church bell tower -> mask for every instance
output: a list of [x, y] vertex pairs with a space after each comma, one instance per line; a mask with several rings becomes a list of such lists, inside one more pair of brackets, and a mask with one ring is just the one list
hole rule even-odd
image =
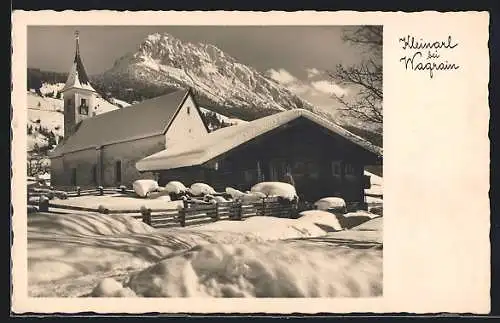
[[67, 138], [73, 134], [76, 130], [77, 125], [83, 120], [87, 118], [92, 117], [95, 110], [97, 93], [90, 83], [88, 76], [86, 72], [80, 55], [79, 40], [79, 32], [75, 31], [75, 44], [76, 42], [75, 54], [73, 64], [64, 87], [60, 92], [63, 93], [64, 105], [64, 137]]

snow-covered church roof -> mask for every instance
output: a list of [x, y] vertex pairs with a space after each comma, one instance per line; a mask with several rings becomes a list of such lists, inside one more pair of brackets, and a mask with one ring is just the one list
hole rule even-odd
[[344, 138], [365, 150], [378, 158], [382, 158], [383, 152], [381, 148], [372, 144], [366, 140], [327, 120], [307, 110], [301, 109], [294, 109], [278, 113], [246, 123], [220, 129], [200, 138], [175, 144], [169, 148], [149, 156], [137, 162], [135, 167], [140, 171], [154, 171], [201, 165], [259, 136], [269, 132], [294, 120], [301, 117], [305, 118], [334, 133]]
[[61, 91], [62, 92], [72, 88], [77, 88], [86, 90], [96, 92], [96, 91], [92, 86], [83, 64], [80, 54], [79, 45], [79, 39], [78, 32], [75, 33], [76, 43], [76, 49], [73, 64], [64, 87]]
[[177, 91], [138, 103], [125, 108], [103, 113], [83, 120], [79, 123], [75, 132], [61, 143], [56, 148], [51, 154], [52, 157], [56, 157], [62, 154], [128, 141], [158, 135], [165, 133], [175, 117], [177, 112], [189, 94], [189, 89], [179, 89]]

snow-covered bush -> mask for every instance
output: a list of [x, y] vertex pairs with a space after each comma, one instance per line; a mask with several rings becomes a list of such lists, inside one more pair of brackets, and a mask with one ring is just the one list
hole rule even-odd
[[253, 191], [242, 192], [236, 189], [229, 187], [227, 187], [225, 191], [229, 195], [235, 200], [239, 201], [250, 202], [254, 202], [266, 197], [266, 194], [265, 194], [261, 192], [251, 192]]
[[268, 196], [274, 196], [281, 197], [290, 201], [298, 197], [295, 189], [293, 185], [287, 183], [279, 182], [262, 182], [253, 186], [250, 191], [253, 192], [259, 192], [264, 194]]
[[346, 204], [344, 200], [344, 199], [337, 197], [325, 197], [315, 202], [314, 205], [317, 210], [321, 210], [325, 211], [329, 210], [332, 211], [345, 212], [346, 210]]
[[160, 188], [159, 187], [158, 183], [154, 180], [148, 179], [142, 179], [140, 180], [136, 180], [133, 184], [133, 189], [138, 196], [142, 197], [146, 197], [148, 193], [156, 191]]
[[184, 184], [179, 181], [169, 181], [165, 186], [165, 190], [169, 193], [177, 194], [181, 194], [187, 192], [188, 189], [184, 186]]
[[203, 183], [193, 183], [190, 188], [189, 190], [192, 195], [197, 196], [205, 195], [209, 194], [212, 195], [216, 194], [216, 192], [212, 187], [207, 184]]
[[239, 200], [244, 194], [245, 193], [231, 187], [226, 187], [225, 192], [231, 196], [234, 200]]
[[302, 222], [311, 222], [317, 225], [322, 229], [327, 232], [336, 231], [341, 231], [343, 228], [337, 217], [335, 215], [323, 210], [310, 210], [304, 211], [299, 213], [299, 217], [298, 220]]

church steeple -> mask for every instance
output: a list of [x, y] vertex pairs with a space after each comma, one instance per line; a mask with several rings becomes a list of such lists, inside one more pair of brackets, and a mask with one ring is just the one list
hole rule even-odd
[[97, 93], [90, 83], [90, 81], [83, 64], [80, 53], [79, 32], [75, 31], [75, 54], [72, 66], [65, 85], [61, 91], [63, 93], [64, 101], [64, 135], [66, 138], [72, 135], [77, 129], [78, 124], [85, 119], [93, 116], [96, 104]]
[[90, 83], [88, 75], [84, 67], [80, 54], [79, 31], [75, 31], [75, 54], [72, 67], [65, 85], [61, 92], [63, 92], [71, 88], [78, 88], [90, 91], [96, 92]]

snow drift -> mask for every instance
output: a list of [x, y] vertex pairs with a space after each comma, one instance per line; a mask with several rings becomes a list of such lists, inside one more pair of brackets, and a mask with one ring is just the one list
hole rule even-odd
[[104, 215], [97, 213], [89, 213], [81, 214], [75, 213], [73, 214], [39, 214], [28, 219], [29, 229], [32, 232], [42, 232], [45, 234], [52, 233], [56, 234], [81, 235], [94, 236], [98, 235], [105, 236], [112, 235], [135, 234], [146, 234], [155, 233], [154, 229], [143, 222], [132, 217], [124, 215]]
[[133, 188], [136, 194], [141, 197], [146, 197], [148, 193], [159, 190], [159, 186], [157, 182], [153, 180], [147, 179], [141, 179], [143, 180], [138, 180], [134, 181], [133, 186]]
[[218, 244], [198, 246], [188, 251], [173, 255], [142, 271], [132, 275], [124, 285], [111, 284], [114, 296], [132, 289], [137, 296], [148, 297], [367, 297], [380, 296], [382, 292], [382, 264], [381, 251], [373, 249], [327, 248], [310, 245], [299, 246], [282, 243], [269, 243], [230, 245]]

